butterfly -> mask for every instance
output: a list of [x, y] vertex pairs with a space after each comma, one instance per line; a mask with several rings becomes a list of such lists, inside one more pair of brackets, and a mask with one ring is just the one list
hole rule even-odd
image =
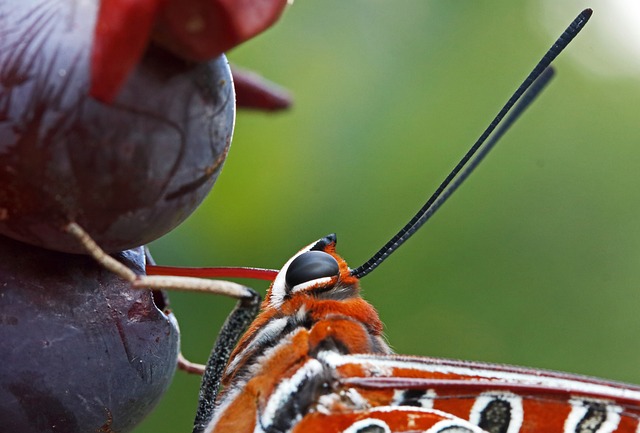
[[[585, 25], [592, 12], [586, 9], [573, 22], [524, 81], [495, 119], [416, 215], [368, 261], [353, 270], [336, 251], [337, 236], [329, 235], [310, 244], [291, 257], [279, 271], [250, 268], [229, 268], [199, 272], [187, 269], [182, 276], [174, 268], [148, 267], [149, 276], [137, 276], [116, 261], [101, 253], [99, 247], [74, 223], [67, 227], [103, 265], [130, 280], [134, 286], [206, 291], [231, 296], [239, 300], [237, 307], [227, 318], [205, 367], [193, 433], [253, 432], [316, 432], [371, 433], [414, 432], [481, 433], [552, 432], [603, 433], [640, 431], [640, 387], [631, 385], [565, 373], [485, 363], [393, 354], [382, 335], [383, 326], [375, 309], [360, 296], [360, 279], [369, 274], [420, 228], [472, 172], [498, 140], [544, 88], [554, 73], [548, 66]], [[273, 281], [263, 302], [252, 289], [232, 282], [207, 280], [193, 277], [203, 275], [268, 279]]]

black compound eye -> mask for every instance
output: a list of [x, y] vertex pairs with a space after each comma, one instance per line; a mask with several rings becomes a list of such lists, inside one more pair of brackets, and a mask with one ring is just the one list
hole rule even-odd
[[335, 258], [329, 254], [321, 251], [309, 251], [300, 255], [295, 259], [291, 263], [287, 269], [285, 279], [287, 288], [291, 288], [297, 285], [323, 277], [333, 277], [339, 275], [339, 265]]

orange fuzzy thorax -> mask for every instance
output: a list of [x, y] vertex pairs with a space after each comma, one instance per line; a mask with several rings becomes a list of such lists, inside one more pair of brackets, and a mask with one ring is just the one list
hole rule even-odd
[[[262, 332], [278, 320], [300, 320], [298, 332], [302, 332], [307, 336], [305, 340], [306, 347], [295, 349], [313, 353], [329, 342], [334, 346], [339, 346], [342, 353], [389, 353], [389, 349], [382, 341], [383, 326], [374, 307], [359, 296], [359, 280], [351, 275], [347, 264], [335, 251], [335, 245], [331, 244], [323, 249], [338, 261], [340, 275], [327, 283], [319, 283], [291, 296], [275, 308], [272, 295], [276, 282], [272, 283], [262, 305], [262, 311], [245, 334], [230, 357], [230, 368], [223, 379], [223, 385], [229, 386], [240, 371], [250, 367], [251, 362], [257, 360], [257, 355], [263, 350], [256, 341]], [[333, 287], [337, 287], [350, 289], [354, 295], [346, 299], [320, 299], [318, 293], [325, 294]]]

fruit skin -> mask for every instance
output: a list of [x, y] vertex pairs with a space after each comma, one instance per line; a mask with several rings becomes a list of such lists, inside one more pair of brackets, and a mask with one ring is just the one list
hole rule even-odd
[[[151, 291], [131, 289], [129, 284], [101, 267], [89, 257], [55, 252], [28, 245], [0, 236], [0, 432], [40, 433], [45, 432], [83, 433], [92, 432], [120, 433], [130, 431], [148, 414], [170, 384], [176, 366], [179, 343], [179, 332], [174, 316], [164, 314], [153, 304]], [[138, 248], [115, 255], [138, 274], [144, 267], [144, 249]]]
[[92, 74], [91, 94], [102, 101], [109, 102], [114, 98], [133, 67], [137, 64], [145, 48], [152, 41], [172, 52], [180, 58], [199, 62], [214, 58], [262, 32], [276, 22], [289, 2], [284, 0], [101, 0], [95, 31], [92, 58]]
[[88, 96], [90, 77], [90, 53], [98, 2], [63, 0], [13, 0], [0, 3], [0, 193], [0, 233], [35, 245], [66, 252], [83, 252], [59, 228], [68, 222], [77, 221], [106, 251], [115, 252], [149, 243], [171, 230], [191, 214], [211, 189], [223, 164], [232, 136], [235, 117], [235, 100], [232, 80], [226, 59], [221, 56], [207, 63], [189, 63], [157, 47], [150, 47], [111, 105], [102, 103]]

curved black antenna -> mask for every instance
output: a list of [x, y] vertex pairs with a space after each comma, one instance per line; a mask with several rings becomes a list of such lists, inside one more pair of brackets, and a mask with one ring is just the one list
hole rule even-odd
[[[488, 152], [542, 90], [552, 76], [538, 80], [554, 60], [585, 26], [592, 14], [592, 9], [584, 9], [556, 41], [510, 98], [487, 128], [440, 185], [425, 204], [403, 228], [365, 263], [351, 271], [351, 275], [360, 278], [368, 274], [381, 264], [385, 259], [416, 232], [473, 171]], [[501, 122], [505, 116], [526, 92], [527, 95], [518, 106], [520, 107], [509, 116], [491, 139], [487, 140]], [[461, 171], [473, 157], [481, 146], [487, 144], [465, 170]], [[536, 81], [541, 85], [534, 85]]]
[[425, 222], [435, 213], [473, 171], [501, 138], [526, 109], [530, 106], [546, 87], [555, 74], [554, 68], [549, 65], [543, 72], [534, 82], [514, 107], [513, 109], [500, 125], [498, 129], [492, 134], [485, 144], [477, 153], [464, 169], [441, 194], [425, 212], [422, 217]]

